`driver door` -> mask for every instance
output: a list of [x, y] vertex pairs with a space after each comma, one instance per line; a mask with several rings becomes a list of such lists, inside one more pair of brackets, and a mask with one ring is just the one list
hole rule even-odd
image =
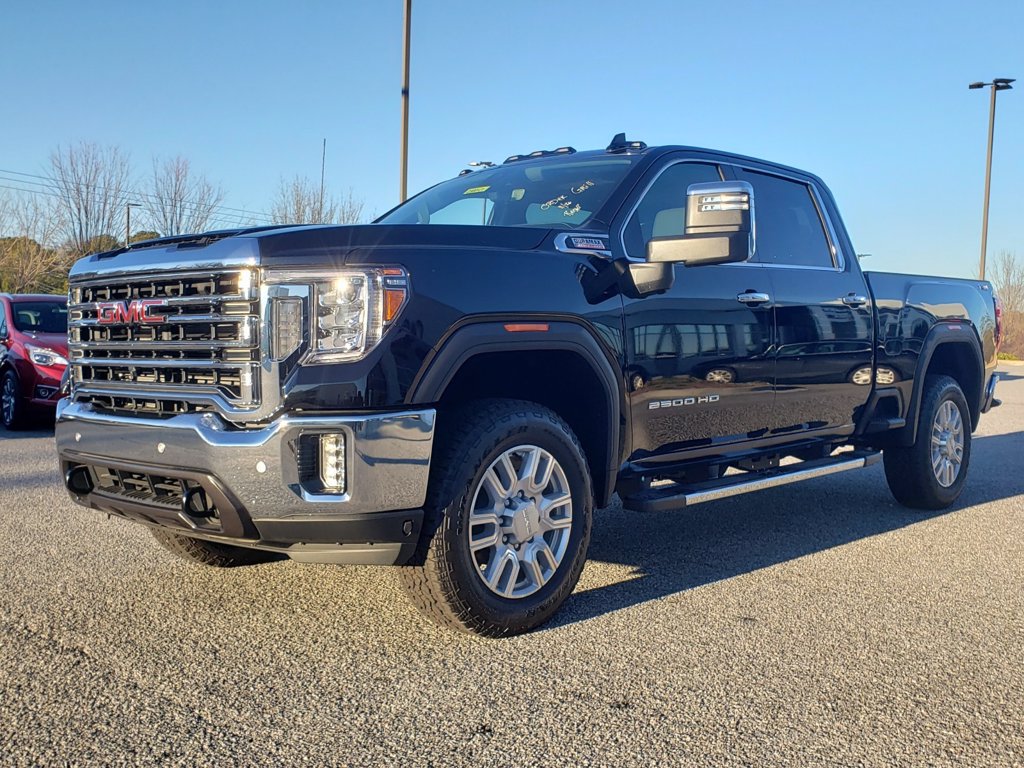
[[[753, 439], [766, 434], [774, 402], [775, 362], [773, 353], [774, 311], [771, 300], [751, 301], [752, 294], [772, 295], [767, 269], [755, 264], [687, 266], [675, 264], [673, 287], [666, 293], [637, 299], [623, 298], [627, 387], [633, 426], [633, 461], [671, 459], [689, 450]], [[690, 184], [723, 180], [722, 172], [715, 163], [678, 160], [656, 168], [642, 185], [643, 193], [624, 221], [622, 243], [629, 259], [645, 259], [647, 243], [651, 238], [684, 234], [687, 191]]]

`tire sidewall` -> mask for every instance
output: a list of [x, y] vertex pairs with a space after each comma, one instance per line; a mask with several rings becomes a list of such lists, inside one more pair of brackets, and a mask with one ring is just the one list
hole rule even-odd
[[[584, 564], [591, 531], [593, 499], [584, 457], [558, 425], [533, 414], [513, 425], [488, 433], [472, 447], [458, 486], [458, 495], [447, 510], [441, 532], [453, 577], [462, 587], [462, 596], [485, 621], [519, 631], [525, 625], [533, 626], [542, 622], [555, 612], [574, 587]], [[541, 589], [531, 595], [516, 599], [504, 598], [491, 591], [479, 576], [475, 561], [469, 549], [467, 527], [475, 494], [484, 474], [503, 452], [521, 445], [535, 445], [552, 454], [565, 472], [573, 504], [573, 518], [568, 546], [555, 574]], [[483, 453], [479, 462], [472, 461]]]

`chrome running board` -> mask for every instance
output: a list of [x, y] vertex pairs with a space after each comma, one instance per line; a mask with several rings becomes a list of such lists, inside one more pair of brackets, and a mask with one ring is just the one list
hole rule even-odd
[[730, 475], [714, 480], [689, 484], [675, 484], [646, 490], [623, 499], [623, 504], [626, 508], [644, 512], [664, 511], [790, 484], [869, 466], [881, 460], [881, 451], [856, 451], [822, 459], [805, 461], [768, 470]]

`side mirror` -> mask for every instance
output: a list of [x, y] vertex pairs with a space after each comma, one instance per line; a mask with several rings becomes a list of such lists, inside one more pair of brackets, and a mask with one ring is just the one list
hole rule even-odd
[[754, 251], [754, 196], [752, 186], [743, 180], [692, 184], [688, 187], [684, 234], [665, 237], [654, 237], [647, 243], [647, 262], [666, 262], [681, 263], [687, 266], [744, 262], [752, 256]]

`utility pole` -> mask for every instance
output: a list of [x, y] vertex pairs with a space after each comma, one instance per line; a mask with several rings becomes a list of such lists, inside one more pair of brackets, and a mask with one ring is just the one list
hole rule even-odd
[[130, 236], [131, 227], [130, 223], [131, 217], [131, 209], [134, 207], [141, 207], [141, 204], [129, 203], [125, 203], [126, 211], [125, 243], [126, 248], [130, 245]]
[[320, 221], [317, 223], [325, 223], [323, 220], [324, 190], [325, 168], [326, 144], [326, 137], [323, 141], [320, 190], [319, 203], [319, 215]]
[[987, 86], [991, 86], [990, 111], [987, 151], [983, 214], [979, 276], [981, 280], [985, 280], [986, 270], [987, 238], [988, 226], [992, 160], [994, 136], [994, 126], [996, 103], [996, 96], [998, 91], [1012, 89], [1012, 84], [1016, 80], [1009, 78], [996, 78], [991, 83], [976, 82], [969, 84], [969, 89], [979, 89]]
[[410, 47], [412, 0], [405, 0], [404, 7], [404, 29], [402, 97], [401, 132], [401, 160], [400, 183], [400, 202], [404, 202], [407, 198], [408, 154], [409, 93], [410, 69]]

